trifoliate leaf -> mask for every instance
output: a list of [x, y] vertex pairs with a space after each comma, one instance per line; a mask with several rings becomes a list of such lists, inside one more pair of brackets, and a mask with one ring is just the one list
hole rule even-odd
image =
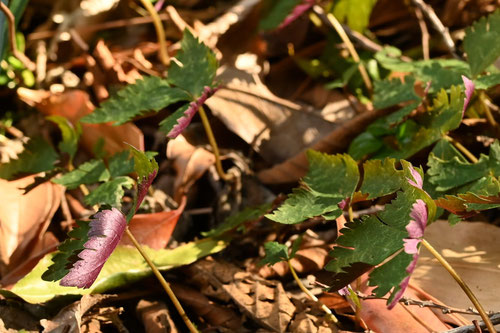
[[281, 244], [273, 241], [274, 242], [268, 242], [264, 244], [265, 252], [265, 257], [258, 263], [261, 265], [269, 264], [267, 265], [272, 266], [277, 263], [282, 261], [286, 261], [289, 259], [288, 252], [288, 248], [285, 244]]
[[53, 258], [53, 264], [46, 269], [41, 278], [46, 281], [56, 281], [60, 280], [70, 272], [68, 266], [73, 263], [77, 255], [84, 249], [84, 245], [88, 239], [88, 233], [90, 229], [89, 221], [77, 221], [77, 227], [72, 230], [68, 233], [69, 238], [64, 241], [58, 248], [58, 251]]
[[128, 175], [134, 171], [134, 160], [131, 156], [130, 151], [126, 150], [126, 151], [119, 152], [113, 155], [109, 160], [108, 166], [111, 178]]
[[102, 160], [95, 159], [84, 163], [76, 169], [65, 174], [58, 178], [52, 179], [52, 182], [65, 186], [69, 189], [73, 189], [77, 187], [82, 184], [91, 184], [103, 181], [107, 181], [110, 177], [110, 174]]
[[328, 219], [333, 219], [337, 217], [341, 214], [338, 204], [343, 200], [352, 196], [359, 180], [359, 171], [356, 162], [348, 155], [330, 155], [310, 150], [307, 153], [310, 166], [304, 181], [305, 188], [295, 189], [281, 207], [280, 207], [271, 214], [265, 215], [270, 219], [279, 223], [292, 224], [304, 221], [305, 219], [321, 215]]
[[269, 1], [264, 5], [268, 5], [264, 9], [266, 13], [263, 13], [262, 18], [259, 24], [259, 28], [262, 30], [271, 30], [277, 28], [293, 10], [297, 6], [301, 3], [301, 0], [279, 0], [277, 1]]
[[184, 29], [183, 38], [181, 42], [181, 50], [177, 53], [176, 60], [172, 62], [171, 66], [168, 72], [168, 81], [175, 86], [191, 93], [191, 99], [195, 99], [201, 96], [206, 86], [211, 87], [215, 76], [218, 63], [214, 53], [205, 45], [192, 35], [188, 29]]
[[190, 100], [191, 98], [187, 92], [181, 89], [175, 87], [171, 87], [167, 81], [155, 76], [147, 76], [141, 80], [137, 80], [135, 84], [130, 84], [102, 103], [101, 107], [97, 109], [92, 113], [82, 118], [82, 122], [93, 123], [113, 122], [114, 125], [119, 125], [125, 123], [142, 114], [149, 111], [158, 111], [176, 102], [181, 101]]
[[121, 201], [124, 195], [124, 188], [130, 189], [134, 184], [134, 182], [132, 178], [125, 176], [120, 176], [106, 182], [100, 185], [84, 198], [84, 202], [89, 206], [98, 205], [106, 205], [114, 207], [121, 207]]
[[466, 34], [463, 41], [464, 49], [467, 54], [468, 60], [471, 70], [472, 75], [475, 76], [479, 74], [497, 59], [500, 55], [500, 46], [498, 42], [500, 38], [500, 11], [496, 11], [487, 17], [483, 17], [476, 22], [470, 27], [466, 29]]
[[62, 136], [62, 140], [59, 144], [58, 147], [61, 152], [67, 153], [70, 157], [70, 161], [72, 160], [78, 148], [78, 143], [82, 130], [81, 126], [79, 122], [75, 125], [74, 125], [67, 119], [64, 117], [55, 115], [47, 117], [47, 119], [57, 124], [61, 132]]
[[210, 231], [200, 233], [205, 237], [217, 237], [228, 231], [229, 231], [239, 226], [245, 222], [255, 220], [262, 217], [271, 208], [271, 204], [269, 203], [254, 208], [252, 207], [246, 207], [244, 210], [226, 218], [220, 225]]
[[89, 224], [90, 228], [87, 236], [89, 240], [84, 244], [84, 248], [78, 255], [78, 260], [73, 264], [68, 273], [64, 276], [60, 282], [61, 286], [72, 286], [80, 288], [90, 288], [98, 276], [103, 266], [121, 239], [127, 224], [125, 217], [118, 209], [114, 208], [111, 210], [104, 210], [95, 214]]
[[403, 177], [404, 172], [401, 170], [397, 170], [395, 166], [396, 160], [388, 158], [384, 160], [368, 160], [363, 165], [364, 175], [363, 182], [360, 189], [361, 192], [369, 195], [366, 199], [372, 199], [390, 194], [395, 192], [402, 187]]
[[367, 28], [372, 10], [377, 0], [360, 0], [356, 1], [348, 0], [339, 0], [334, 3], [333, 13], [337, 19], [341, 22], [345, 22], [352, 29], [362, 33]]
[[24, 151], [19, 155], [17, 159], [12, 160], [7, 163], [0, 164], [0, 178], [7, 179], [11, 179], [16, 175], [22, 173], [27, 173], [32, 174], [50, 170], [52, 170], [58, 159], [58, 155], [51, 145], [41, 138], [31, 138], [24, 147]]
[[[188, 126], [199, 109], [209, 97], [213, 95], [218, 89], [205, 86], [202, 95], [196, 100], [190, 103], [187, 107], [185, 106], [178, 110], [160, 123], [160, 129], [165, 132], [169, 138], [174, 139]], [[180, 110], [185, 110], [181, 112]]]
[[420, 101], [420, 97], [415, 93], [414, 87], [415, 79], [408, 75], [405, 79], [405, 83], [403, 83], [398, 79], [393, 79], [389, 81], [376, 81], [374, 87], [374, 97], [373, 102], [375, 108], [380, 109], [386, 108], [403, 102], [410, 101]]

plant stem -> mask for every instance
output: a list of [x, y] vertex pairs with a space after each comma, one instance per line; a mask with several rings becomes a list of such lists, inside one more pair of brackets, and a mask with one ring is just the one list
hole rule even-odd
[[170, 58], [168, 54], [167, 47], [165, 40], [165, 32], [163, 27], [162, 22], [156, 10], [152, 4], [150, 0], [139, 0], [150, 14], [154, 24], [158, 39], [159, 45], [159, 55], [160, 59], [164, 65], [168, 66], [170, 63]]
[[[373, 88], [372, 83], [367, 72], [365, 67], [361, 61], [357, 52], [342, 26], [332, 13], [327, 13], [326, 18], [336, 31], [342, 40], [345, 44], [348, 50], [354, 61], [358, 64], [358, 68], [362, 77], [364, 83], [370, 95], [372, 94]], [[324, 15], [324, 10], [320, 6], [316, 5], [312, 8], [316, 13], [320, 15]]]
[[487, 98], [484, 92], [480, 92], [479, 97], [480, 103], [482, 108], [485, 113], [487, 120], [490, 124], [497, 132], [498, 133], [499, 126], [492, 114], [490, 109], [486, 103], [486, 100]]
[[490, 333], [497, 333], [489, 317], [480, 303], [476, 297], [468, 286], [465, 282], [446, 260], [435, 248], [424, 239], [422, 239], [422, 244], [440, 263], [444, 267], [460, 286], [471, 301], [479, 313]]
[[211, 126], [209, 122], [203, 106], [200, 106], [198, 112], [200, 116], [206, 133], [210, 144], [212, 147], [213, 151], [216, 161], [216, 169], [219, 175], [223, 180], [228, 181], [232, 180], [232, 175], [225, 172], [222, 167], [218, 146], [213, 133]]
[[338, 320], [327, 306], [320, 302], [318, 298], [307, 289], [303, 284], [297, 275], [291, 263], [291, 260], [287, 260], [287, 261], [290, 271], [292, 274], [300, 289], [310, 298], [314, 301], [318, 303], [323, 311], [327, 314], [327, 318], [330, 320], [337, 326], [340, 324]]
[[465, 147], [460, 143], [447, 135], [445, 135], [444, 138], [450, 142], [468, 158], [471, 162], [476, 163], [478, 162], [478, 159]]
[[141, 246], [130, 231], [127, 225], [125, 232], [140, 253], [152, 270], [154, 274], [170, 298], [191, 333], [198, 333], [197, 329], [187, 316], [182, 306], [175, 295], [170, 286], [170, 285], [164, 278], [160, 272]]

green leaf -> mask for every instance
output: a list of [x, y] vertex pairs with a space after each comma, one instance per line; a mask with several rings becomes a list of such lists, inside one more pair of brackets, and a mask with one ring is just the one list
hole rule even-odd
[[271, 208], [271, 204], [267, 203], [257, 207], [247, 207], [243, 210], [239, 212], [234, 215], [228, 217], [218, 226], [216, 228], [206, 232], [201, 232], [202, 236], [207, 237], [217, 237], [228, 231], [229, 231], [239, 226], [245, 222], [255, 220], [262, 217]]
[[299, 249], [303, 239], [303, 235], [305, 234], [300, 234], [298, 238], [293, 241], [290, 254], [289, 253], [289, 258], [292, 259], [296, 256], [295, 255]]
[[[49, 254], [42, 258], [33, 270], [22, 279], [16, 283], [10, 291], [1, 289], [0, 293], [8, 297], [12, 297], [12, 293], [31, 303], [40, 303], [48, 301], [58, 295], [79, 295], [103, 293], [108, 290], [128, 285], [152, 274], [149, 267], [136, 249], [131, 247], [118, 246], [108, 259], [97, 279], [90, 289], [80, 289], [73, 287], [64, 287], [55, 282], [42, 280], [42, 275], [53, 262], [54, 253]], [[190, 264], [205, 256], [219, 252], [227, 246], [227, 242], [219, 239], [207, 238], [180, 246], [174, 249], [153, 250], [145, 246], [146, 252], [160, 270], [167, 270], [177, 267]]]
[[341, 214], [338, 204], [343, 200], [352, 196], [359, 180], [359, 171], [356, 162], [348, 155], [330, 155], [309, 150], [307, 155], [310, 166], [307, 174], [303, 181], [306, 188], [293, 189], [293, 192], [281, 206], [271, 214], [266, 215], [267, 218], [280, 223], [289, 224], [293, 224], [301, 222], [309, 218], [322, 215], [328, 219], [333, 219], [337, 217]]
[[68, 233], [69, 238], [64, 241], [58, 248], [58, 252], [52, 257], [52, 265], [48, 266], [41, 276], [44, 281], [57, 281], [61, 279], [69, 273], [70, 264], [76, 261], [78, 253], [84, 249], [84, 245], [88, 240], [88, 233], [90, 229], [89, 221], [77, 221], [77, 227], [72, 230]]
[[71, 162], [78, 148], [78, 143], [82, 130], [80, 123], [77, 123], [75, 127], [68, 119], [64, 117], [55, 115], [47, 117], [47, 119], [57, 124], [61, 132], [62, 136], [62, 140], [59, 144], [58, 147], [60, 151], [69, 154]]
[[38, 138], [32, 138], [24, 147], [24, 151], [19, 155], [17, 159], [12, 160], [7, 163], [0, 164], [0, 178], [7, 179], [11, 179], [16, 175], [22, 173], [27, 173], [32, 174], [52, 170], [58, 159], [58, 155], [51, 145], [41, 138], [37, 137]]
[[143, 178], [148, 178], [151, 174], [155, 174], [158, 170], [158, 164], [153, 156], [149, 156], [144, 152], [138, 150], [134, 147], [130, 145], [130, 150], [133, 155], [134, 161], [134, 170], [138, 175], [139, 183]]
[[309, 191], [300, 188], [298, 189], [294, 189], [292, 194], [290, 194], [284, 203], [276, 210], [272, 213], [265, 216], [269, 219], [284, 224], [294, 224], [299, 223], [307, 219], [329, 213], [329, 220], [338, 217], [342, 212], [338, 206], [338, 203], [344, 199], [343, 197], [331, 198], [333, 197], [318, 196]]
[[65, 174], [58, 178], [52, 179], [52, 182], [65, 186], [69, 189], [73, 189], [77, 187], [82, 184], [92, 184], [103, 181], [107, 181], [110, 177], [110, 174], [102, 160], [95, 159], [84, 163], [76, 169]]
[[130, 84], [102, 103], [101, 107], [97, 109], [92, 113], [82, 118], [81, 122], [93, 123], [114, 122], [114, 125], [119, 125], [127, 122], [138, 116], [150, 111], [158, 111], [174, 103], [181, 101], [190, 100], [191, 98], [187, 92], [179, 88], [171, 87], [167, 81], [155, 76], [147, 76], [141, 80], [137, 80], [135, 84]]
[[410, 76], [406, 76], [404, 84], [398, 79], [393, 79], [389, 81], [376, 81], [374, 84], [374, 96], [373, 101], [375, 109], [381, 109], [389, 107], [403, 102], [410, 101], [420, 101], [420, 97], [415, 93], [414, 87], [415, 79]]
[[307, 150], [307, 156], [309, 163], [309, 170], [303, 181], [314, 194], [330, 197], [340, 198], [344, 199], [351, 196], [356, 188], [359, 180], [359, 172], [357, 164], [348, 154], [340, 155], [331, 155], [311, 150]]
[[500, 11], [498, 10], [487, 17], [483, 17], [466, 30], [466, 34], [463, 41], [464, 49], [467, 54], [472, 75], [475, 76], [479, 74], [497, 59], [500, 55], [500, 46], [498, 42], [500, 38]]
[[269, 264], [267, 265], [272, 266], [277, 263], [282, 261], [286, 261], [289, 259], [288, 252], [288, 248], [286, 245], [278, 243], [279, 242], [268, 242], [264, 244], [265, 252], [265, 257], [258, 263], [261, 265]]
[[111, 178], [128, 175], [134, 171], [134, 159], [132, 158], [129, 150], [119, 152], [113, 155], [109, 160], [108, 166]]
[[121, 200], [124, 195], [124, 188], [130, 189], [134, 185], [134, 181], [132, 178], [125, 176], [120, 176], [104, 183], [100, 185], [88, 195], [84, 198], [84, 202], [89, 206], [98, 205], [108, 205], [114, 207], [121, 207]]
[[181, 43], [181, 49], [177, 54], [176, 61], [172, 62], [171, 66], [168, 72], [168, 82], [191, 93], [193, 100], [201, 96], [205, 86], [211, 86], [217, 70], [218, 64], [217, 60], [213, 51], [194, 37], [188, 29], [185, 29]]
[[467, 162], [466, 158], [448, 141], [450, 140], [442, 139], [436, 143], [431, 153], [435, 155], [435, 157], [436, 157], [442, 160], [450, 160], [454, 158], [455, 157], [457, 157], [460, 162]]
[[285, 19], [292, 11], [297, 5], [301, 3], [301, 0], [277, 0], [275, 1], [269, 1], [265, 2], [266, 8], [263, 16], [259, 23], [259, 28], [262, 30], [271, 30], [277, 28]]
[[396, 160], [391, 158], [387, 158], [383, 160], [368, 160], [363, 164], [364, 176], [360, 191], [361, 192], [368, 195], [367, 199], [372, 199], [387, 195], [395, 192], [402, 187], [402, 182], [406, 181], [404, 178], [404, 172], [401, 170], [397, 170], [395, 166]]
[[400, 288], [399, 284], [408, 276], [406, 269], [410, 264], [414, 256], [402, 251], [385, 264], [375, 268], [369, 275], [369, 285], [378, 287], [373, 291], [376, 297], [382, 297], [392, 290], [391, 294], [387, 302], [389, 305]]
[[341, 22], [346, 22], [348, 26], [352, 29], [357, 31], [363, 33], [368, 26], [369, 21], [372, 10], [377, 0], [359, 0], [355, 1], [349, 0], [339, 0], [334, 3], [333, 13], [336, 18]]

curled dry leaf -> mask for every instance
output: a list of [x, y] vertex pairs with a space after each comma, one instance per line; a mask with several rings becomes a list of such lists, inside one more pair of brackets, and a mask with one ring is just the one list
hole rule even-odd
[[62, 193], [62, 187], [58, 185], [48, 182], [41, 184], [25, 195], [23, 190], [21, 189], [34, 182], [36, 175], [32, 175], [27, 177], [12, 181], [7, 181], [0, 178], [0, 193], [2, 193], [2, 205], [0, 205], [0, 257], [2, 274], [6, 273], [7, 267], [14, 268], [25, 260], [33, 251], [42, 239], [55, 212], [60, 204]]
[[[141, 244], [146, 245], [153, 249], [161, 249], [165, 248], [170, 238], [179, 218], [183, 211], [186, 203], [185, 197], [183, 197], [180, 205], [176, 210], [147, 214], [138, 214], [133, 217], [129, 224], [129, 229], [135, 237]], [[127, 237], [121, 239], [120, 245], [133, 245], [131, 240]]]
[[175, 139], [168, 142], [166, 154], [168, 159], [173, 160], [174, 166], [177, 172], [174, 184], [174, 200], [179, 202], [183, 196], [195, 182], [198, 179], [215, 163], [215, 158], [212, 153], [203, 148], [197, 148], [187, 142], [185, 138], [181, 135]]
[[[24, 88], [16, 90], [21, 100], [30, 105], [35, 107], [45, 115], [57, 115], [62, 116], [75, 123], [81, 118], [86, 115], [92, 113], [95, 107], [91, 102], [87, 92], [80, 90], [71, 90], [58, 95], [50, 94], [49, 92], [40, 90], [31, 90]], [[105, 140], [104, 149], [111, 154], [122, 151], [129, 147], [124, 143], [126, 142], [140, 150], [144, 151], [144, 138], [142, 133], [138, 127], [131, 123], [118, 126], [113, 126], [109, 124], [94, 124], [82, 123], [82, 135], [80, 141], [83, 146], [90, 152], [101, 137]]]

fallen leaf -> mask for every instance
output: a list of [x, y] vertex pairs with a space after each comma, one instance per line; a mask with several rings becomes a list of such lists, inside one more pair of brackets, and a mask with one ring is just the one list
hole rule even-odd
[[[29, 105], [34, 106], [42, 113], [46, 115], [57, 115], [65, 117], [73, 123], [76, 123], [79, 119], [93, 111], [95, 107], [91, 102], [87, 92], [80, 90], [71, 90], [58, 95], [52, 94], [50, 92], [38, 90], [30, 90], [25, 88], [17, 89], [19, 98]], [[142, 133], [138, 127], [131, 123], [118, 126], [113, 126], [110, 124], [94, 124], [82, 123], [82, 134], [80, 143], [90, 152], [101, 137], [105, 139], [104, 148], [108, 153], [113, 154], [128, 149], [127, 143], [135, 147], [139, 150], [144, 151], [144, 138]]]
[[[491, 310], [496, 311], [500, 310], [500, 302], [495, 291], [500, 280], [500, 253], [498, 249], [498, 241], [500, 237], [500, 228], [491, 224], [480, 222], [462, 222], [452, 227], [445, 221], [437, 221], [430, 225], [426, 230], [424, 237], [450, 264], [465, 281], [487, 311]], [[412, 276], [412, 284], [416, 285], [449, 306], [465, 309], [473, 306], [462, 290], [450, 275], [425, 248], [422, 247], [417, 267]], [[466, 316], [470, 319], [477, 319], [477, 315], [473, 317]]]
[[167, 307], [165, 303], [160, 301], [156, 301], [140, 300], [136, 307], [136, 312], [138, 316], [141, 320], [144, 326], [145, 332], [152, 333], [161, 333], [165, 332], [174, 333], [179, 333], [170, 315]]
[[31, 191], [24, 195], [23, 188], [35, 181], [36, 174], [13, 181], [7, 181], [0, 178], [0, 193], [2, 193], [2, 204], [0, 207], [0, 256], [2, 275], [14, 268], [27, 258], [43, 238], [44, 234], [48, 227], [53, 216], [60, 204], [63, 190], [61, 186], [48, 182], [42, 184], [38, 186]]
[[176, 139], [168, 140], [166, 154], [168, 159], [172, 160], [177, 173], [174, 183], [174, 200], [178, 202], [180, 201], [184, 194], [188, 192], [190, 188], [215, 162], [215, 158], [212, 153], [203, 148], [195, 147], [188, 142], [181, 134]]
[[284, 332], [287, 328], [295, 312], [295, 307], [286, 294], [281, 283], [277, 281], [268, 281], [244, 271], [229, 263], [210, 260], [203, 260], [197, 262], [188, 268], [189, 273], [194, 279], [198, 278], [208, 282], [214, 288], [219, 290], [236, 303], [240, 310], [250, 316], [260, 325], [269, 330], [277, 332]]
[[55, 317], [50, 320], [43, 319], [39, 322], [44, 327], [43, 333], [60, 333], [71, 332], [80, 333], [81, 331], [82, 318], [84, 314], [97, 304], [105, 300], [114, 297], [111, 295], [84, 295], [81, 299], [61, 309]]
[[220, 119], [232, 131], [238, 135], [245, 141], [267, 161], [272, 164], [280, 163], [293, 156], [315, 143], [339, 126], [324, 119], [321, 112], [275, 96], [260, 80], [257, 75], [233, 68], [225, 68], [217, 79], [226, 82], [226, 86], [222, 88], [206, 102], [213, 114]]
[[[180, 216], [184, 210], [186, 203], [186, 198], [183, 197], [180, 206], [175, 210], [146, 214], [136, 214], [130, 222], [129, 227], [130, 230], [140, 244], [146, 245], [154, 249], [164, 249], [166, 246], [169, 240]], [[120, 245], [134, 245], [128, 237], [123, 237], [121, 240]]]
[[[363, 131], [365, 127], [371, 123], [376, 119], [388, 113], [388, 110], [384, 109], [370, 112], [363, 112], [352, 119], [345, 122], [315, 143], [310, 145], [308, 148], [329, 154], [340, 153], [344, 152], [354, 138]], [[259, 172], [257, 176], [263, 183], [270, 184], [291, 183], [297, 181], [305, 175], [308, 169], [308, 164], [306, 154], [304, 150], [289, 158], [285, 161], [270, 168]]]

